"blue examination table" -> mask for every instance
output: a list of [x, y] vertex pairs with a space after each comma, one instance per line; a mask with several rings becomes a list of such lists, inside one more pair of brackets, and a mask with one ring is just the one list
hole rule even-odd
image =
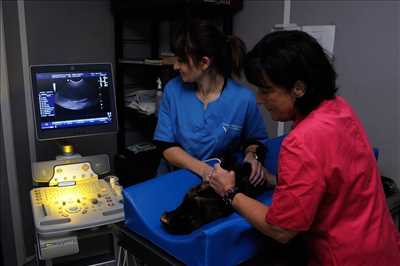
[[[265, 236], [258, 232], [236, 212], [227, 217], [216, 220], [186, 235], [171, 235], [164, 230], [160, 222], [160, 216], [166, 211], [174, 210], [181, 202], [186, 192], [192, 187], [200, 183], [200, 179], [190, 171], [184, 170], [178, 170], [127, 188], [123, 190], [125, 211], [125, 231], [128, 236], [130, 231], [144, 246], [154, 246], [158, 247], [154, 256], [163, 256], [165, 265], [176, 264], [168, 261], [180, 262], [186, 265], [205, 265], [209, 266], [218, 265], [236, 265], [249, 259], [261, 251]], [[280, 145], [283, 137], [270, 139], [267, 144], [268, 153], [264, 164], [275, 175]], [[261, 201], [269, 205], [271, 201], [272, 191], [268, 191], [257, 198]], [[171, 256], [170, 261], [167, 256]]]

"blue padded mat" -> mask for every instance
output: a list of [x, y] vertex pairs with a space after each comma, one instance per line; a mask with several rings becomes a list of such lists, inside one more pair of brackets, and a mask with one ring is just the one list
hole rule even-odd
[[[166, 211], [174, 210], [181, 202], [187, 191], [192, 187], [200, 183], [200, 179], [190, 171], [184, 170], [179, 170], [124, 189], [125, 222], [128, 228], [147, 239], [187, 265], [203, 265], [207, 266], [220, 265], [236, 265], [249, 259], [259, 252], [262, 248], [262, 242], [266, 239], [238, 214], [234, 213], [227, 217], [216, 220], [186, 235], [171, 235], [164, 230], [160, 222], [160, 216]], [[272, 139], [267, 143], [268, 151], [265, 165], [272, 173], [276, 174], [276, 169], [280, 145], [282, 137]], [[269, 205], [271, 201], [272, 191], [268, 191], [257, 198]]]

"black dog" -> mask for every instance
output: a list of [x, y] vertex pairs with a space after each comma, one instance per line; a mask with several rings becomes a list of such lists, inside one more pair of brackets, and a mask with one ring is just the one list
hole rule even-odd
[[[181, 205], [174, 210], [163, 214], [160, 219], [165, 229], [172, 234], [185, 234], [189, 233], [203, 225], [219, 218], [224, 217], [232, 213], [233, 209], [225, 204], [222, 199], [213, 189], [208, 182], [204, 182], [190, 189], [185, 196]], [[225, 169], [234, 171], [236, 175], [236, 185], [241, 192], [251, 197], [255, 197], [265, 191], [266, 186], [263, 185], [255, 187], [249, 182], [249, 178], [251, 171], [251, 165], [246, 162], [242, 164], [235, 163], [231, 152], [222, 158], [221, 166]], [[257, 155], [260, 161], [263, 162], [265, 157], [265, 148], [261, 147], [257, 149]]]

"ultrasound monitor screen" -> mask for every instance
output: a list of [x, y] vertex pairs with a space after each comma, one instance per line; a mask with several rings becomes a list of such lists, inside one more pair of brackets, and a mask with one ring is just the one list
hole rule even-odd
[[35, 114], [37, 136], [39, 140], [67, 138], [88, 135], [109, 133], [117, 131], [115, 100], [112, 72], [112, 68], [110, 64], [81, 64], [79, 65], [60, 65], [32, 66], [32, 84]]

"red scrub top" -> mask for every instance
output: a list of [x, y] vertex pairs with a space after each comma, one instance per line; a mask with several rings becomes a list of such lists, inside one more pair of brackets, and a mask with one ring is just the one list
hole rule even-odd
[[266, 216], [266, 221], [273, 225], [293, 231], [306, 231], [306, 238], [308, 239], [310, 256], [309, 265], [317, 265], [382, 266], [400, 265], [400, 236], [396, 229], [387, 206], [376, 161], [362, 125], [350, 106], [340, 96], [334, 99], [325, 101], [301, 121], [296, 121], [294, 128], [283, 141], [279, 158], [278, 181], [270, 208]]

